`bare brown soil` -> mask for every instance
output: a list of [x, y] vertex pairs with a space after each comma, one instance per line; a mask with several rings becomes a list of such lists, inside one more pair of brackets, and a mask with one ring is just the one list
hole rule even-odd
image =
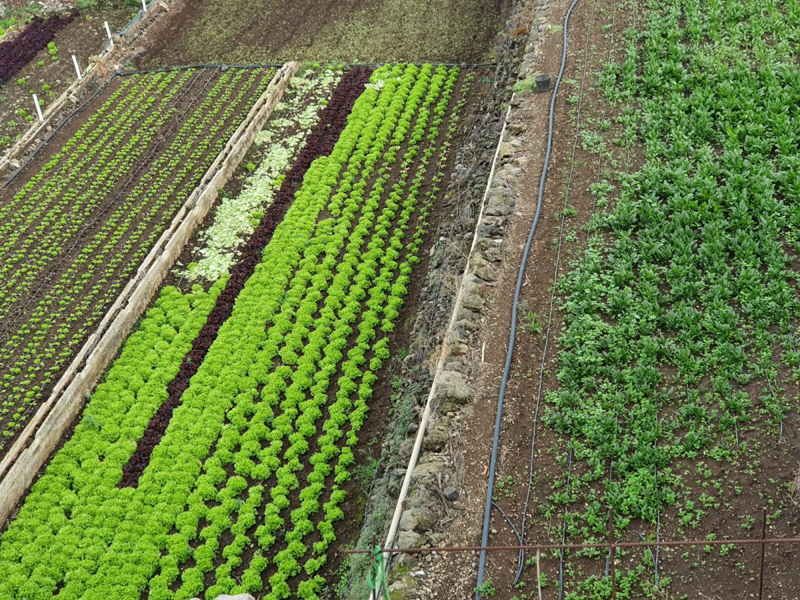
[[323, 10], [315, 0], [272, 0], [256, 4], [242, 0], [194, 0], [178, 3], [169, 18], [159, 25], [144, 52], [135, 62], [140, 69], [212, 62], [235, 64], [281, 62], [287, 60], [330, 62], [414, 62], [425, 61], [448, 62], [476, 62], [486, 59], [493, 39], [509, 10], [509, 0], [346, 0], [336, 0], [326, 3]]
[[35, 122], [36, 114], [32, 98], [33, 92], [45, 103], [42, 110], [61, 95], [66, 88], [75, 81], [76, 75], [71, 56], [75, 55], [82, 70], [87, 67], [89, 57], [99, 54], [107, 39], [103, 23], [107, 20], [112, 32], [118, 31], [130, 20], [135, 11], [125, 8], [111, 8], [86, 11], [78, 15], [75, 20], [57, 33], [53, 41], [57, 46], [56, 60], [44, 49], [11, 81], [0, 88], [0, 156]]

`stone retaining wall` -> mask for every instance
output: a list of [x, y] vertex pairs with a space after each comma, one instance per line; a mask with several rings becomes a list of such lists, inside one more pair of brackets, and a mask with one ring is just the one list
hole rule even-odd
[[[498, 142], [505, 119], [507, 106], [519, 77], [530, 75], [546, 4], [543, 0], [516, 0], [496, 51], [498, 56], [494, 88], [484, 114], [477, 120], [458, 150], [452, 179], [444, 195], [444, 222], [435, 235], [426, 281], [421, 292], [418, 312], [401, 370], [402, 384], [389, 431], [382, 446], [381, 468], [372, 486], [367, 513], [358, 548], [385, 538], [436, 369], [443, 342], [446, 355], [443, 369], [438, 378], [432, 405], [433, 412], [426, 431], [421, 456], [413, 472], [394, 547], [414, 547], [434, 545], [443, 539], [437, 528], [447, 522], [462, 491], [453, 483], [454, 459], [459, 453], [456, 418], [460, 410], [476, 397], [472, 381], [475, 354], [481, 351], [476, 346], [487, 297], [491, 294], [502, 255], [503, 234], [516, 205], [512, 179], [520, 172], [515, 136], [521, 126], [511, 117], [498, 152]], [[409, 568], [390, 569], [389, 577], [392, 598], [424, 597], [420, 582]], [[360, 555], [352, 559], [346, 598], [361, 599], [370, 597], [365, 581], [370, 559]], [[460, 308], [452, 327], [448, 328], [468, 258], [470, 265], [464, 283]], [[474, 250], [470, 256], [470, 250], [485, 194], [486, 200]], [[486, 185], [496, 152], [498, 157], [491, 185]], [[400, 556], [393, 565], [414, 566]]]

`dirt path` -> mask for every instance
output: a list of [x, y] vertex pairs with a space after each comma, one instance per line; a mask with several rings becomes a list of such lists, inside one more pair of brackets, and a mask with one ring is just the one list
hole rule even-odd
[[[462, 497], [457, 501], [462, 514], [447, 525], [440, 545], [472, 545], [480, 542], [488, 459], [490, 453], [499, 379], [502, 373], [508, 339], [508, 328], [517, 270], [529, 229], [536, 211], [536, 201], [544, 156], [550, 95], [529, 92], [518, 96], [519, 105], [513, 108], [513, 123], [526, 124], [523, 129], [511, 130], [522, 143], [517, 150], [523, 158], [514, 165], [518, 169], [516, 209], [503, 243], [504, 254], [493, 306], [487, 309], [483, 328], [485, 347], [484, 361], [481, 366], [477, 399], [460, 417], [460, 436], [464, 445]], [[478, 555], [470, 554], [430, 555], [421, 561], [420, 567], [427, 575], [422, 588], [426, 598], [470, 598], [475, 585]], [[526, 290], [533, 290], [543, 302], [551, 282], [555, 254], [551, 239], [557, 228], [561, 204], [556, 185], [551, 184], [551, 193], [546, 195], [538, 233], [531, 252], [531, 266], [537, 280], [526, 282]], [[507, 414], [503, 427], [506, 451], [502, 463], [520, 473], [527, 464], [526, 452], [517, 452], [509, 441], [524, 444], [530, 433], [530, 419], [520, 418], [528, 414], [527, 403], [512, 393], [507, 398]], [[543, 58], [534, 70], [556, 75], [561, 54], [561, 34], [559, 26], [570, 2], [560, 0], [549, 7], [548, 23], [555, 25], [543, 38], [540, 54]], [[516, 566], [516, 555], [502, 555], [491, 561], [489, 573], [497, 590], [496, 598], [511, 598], [510, 579]], [[565, 165], [562, 154], [571, 147], [574, 132], [567, 125], [561, 100], [561, 116], [556, 125], [556, 150], [550, 173], [559, 172]], [[511, 531], [501, 522], [502, 518], [497, 512], [492, 523], [493, 532], [498, 531], [491, 543], [512, 543]], [[579, 48], [576, 44], [570, 52], [570, 70], [566, 76], [573, 77]], [[572, 27], [582, 32], [587, 15], [582, 12], [575, 15]], [[500, 469], [498, 481], [513, 472]]]

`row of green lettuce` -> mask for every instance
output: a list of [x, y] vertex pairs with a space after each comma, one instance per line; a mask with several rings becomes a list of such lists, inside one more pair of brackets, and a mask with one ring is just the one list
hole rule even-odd
[[[225, 279], [214, 285], [208, 294], [198, 290], [184, 297], [169, 287], [147, 316], [89, 402], [75, 433], [55, 456], [0, 540], [0, 598], [141, 598], [185, 598], [244, 592], [261, 593], [263, 598], [316, 597], [328, 585], [323, 575], [336, 534], [336, 523], [346, 516], [348, 483], [379, 370], [389, 355], [388, 335], [395, 327], [422, 241], [431, 206], [438, 192], [462, 102], [454, 99], [469, 84], [458, 68], [396, 65], [378, 69], [354, 107], [332, 153], [313, 162], [294, 201], [190, 385], [137, 488], [116, 488], [125, 465], [153, 414], [166, 397], [166, 387]], [[188, 317], [168, 308], [179, 302], [192, 307]]]

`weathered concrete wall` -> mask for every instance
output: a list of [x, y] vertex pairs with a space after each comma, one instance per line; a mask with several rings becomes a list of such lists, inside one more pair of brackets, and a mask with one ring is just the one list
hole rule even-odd
[[97, 384], [131, 330], [145, 310], [194, 232], [212, 206], [219, 192], [229, 180], [286, 89], [299, 64], [292, 62], [285, 65], [278, 71], [271, 82], [183, 206], [106, 315], [95, 333], [90, 337], [57, 384], [48, 400], [43, 404], [0, 464], [0, 525], [6, 521], [36, 476], [84, 406], [86, 397]]

